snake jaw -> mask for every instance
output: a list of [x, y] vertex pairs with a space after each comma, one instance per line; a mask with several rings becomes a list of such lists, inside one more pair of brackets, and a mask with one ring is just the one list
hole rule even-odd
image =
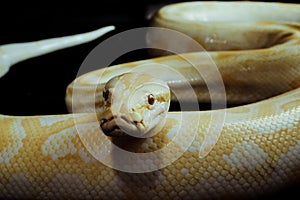
[[170, 93], [167, 84], [159, 80], [153, 78], [152, 76], [132, 73], [127, 73], [112, 79], [106, 84], [103, 93], [104, 106], [100, 110], [99, 116], [100, 118], [100, 125], [104, 133], [109, 136], [119, 136], [130, 135], [136, 137], [145, 137], [154, 134], [161, 129], [165, 121], [166, 114], [167, 114], [170, 102]]
[[[168, 103], [155, 100], [155, 102], [151, 105], [141, 106], [140, 108], [136, 108], [134, 112], [130, 113], [130, 117], [131, 119], [127, 121], [133, 122], [134, 124], [137, 128], [139, 133], [137, 136], [140, 136], [141, 134], [145, 134], [148, 136], [152, 135], [155, 131], [152, 130], [156, 128], [157, 128], [158, 124], [162, 122], [165, 122], [166, 112], [164, 111], [168, 110], [169, 105]], [[148, 132], [152, 131], [151, 132], [151, 133]]]

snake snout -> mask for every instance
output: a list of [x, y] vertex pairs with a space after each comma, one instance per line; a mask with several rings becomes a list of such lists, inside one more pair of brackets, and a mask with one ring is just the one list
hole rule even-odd
[[104, 133], [109, 136], [120, 136], [129, 135], [135, 137], [147, 137], [156, 133], [163, 127], [170, 103], [170, 93], [168, 85], [162, 81], [149, 75], [133, 73], [127, 73], [111, 79], [105, 86], [103, 93], [103, 98], [104, 102], [102, 110], [99, 114], [100, 118], [100, 125]]

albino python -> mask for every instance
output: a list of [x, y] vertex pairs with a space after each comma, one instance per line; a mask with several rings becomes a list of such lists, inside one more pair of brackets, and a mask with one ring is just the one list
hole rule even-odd
[[[0, 115], [0, 198], [75, 199], [184, 199], [239, 198], [260, 197], [299, 183], [300, 171], [300, 26], [300, 6], [295, 4], [272, 3], [226, 2], [190, 2], [171, 5], [162, 8], [153, 16], [152, 25], [180, 31], [200, 42], [216, 65], [225, 85], [227, 102], [249, 104], [232, 108], [209, 111], [196, 111], [168, 112], [157, 134], [145, 138], [121, 137], [110, 137], [105, 135], [100, 127], [109, 131], [114, 130], [113, 134], [119, 134], [118, 128], [104, 123], [118, 117], [103, 111], [103, 103], [107, 111], [114, 108], [107, 102], [113, 94], [121, 100], [130, 95], [145, 98], [140, 101], [146, 109], [156, 109], [156, 103], [165, 102], [164, 98], [158, 98], [149, 84], [157, 82], [147, 77], [138, 78], [133, 73], [129, 76], [144, 88], [143, 81], [151, 93], [141, 94], [129, 86], [131, 93], [127, 93], [113, 81], [104, 88], [104, 84], [113, 77], [129, 72], [136, 66], [162, 64], [169, 66], [187, 78], [194, 88], [199, 100], [210, 101], [209, 92], [205, 86], [205, 79], [198, 75], [191, 63], [201, 68], [207, 54], [203, 52], [194, 52], [178, 55], [172, 55], [113, 66], [90, 72], [79, 77], [67, 88], [66, 99], [68, 110], [81, 113], [49, 116], [27, 116], [23, 117]], [[68, 44], [75, 44], [72, 37], [38, 43], [17, 44], [0, 46], [0, 71], [2, 76], [6, 73], [10, 65], [33, 56], [53, 50], [52, 42], [61, 48]], [[170, 88], [180, 89], [182, 83], [164, 73], [146, 68], [159, 78], [165, 78]], [[138, 126], [137, 120], [142, 123], [145, 111], [131, 108], [131, 117], [126, 118], [126, 123]], [[75, 41], [84, 42], [91, 40], [112, 29], [107, 27], [92, 35], [79, 35]], [[167, 40], [154, 34], [151, 44], [156, 42], [168, 46]], [[24, 49], [22, 45], [31, 49], [23, 53]], [[52, 44], [44, 52], [46, 44]], [[218, 95], [210, 95], [217, 98], [218, 103]]]

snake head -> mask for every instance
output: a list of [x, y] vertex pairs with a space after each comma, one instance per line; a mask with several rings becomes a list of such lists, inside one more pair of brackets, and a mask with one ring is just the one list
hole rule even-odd
[[101, 107], [98, 116], [100, 123], [100, 125], [104, 133], [109, 136], [121, 136], [128, 135], [136, 137], [147, 137], [156, 133], [163, 127], [170, 103], [170, 91], [168, 85], [164, 82], [149, 75], [136, 73], [127, 73], [113, 78], [108, 81], [104, 87], [102, 98], [104, 103], [102, 109]]

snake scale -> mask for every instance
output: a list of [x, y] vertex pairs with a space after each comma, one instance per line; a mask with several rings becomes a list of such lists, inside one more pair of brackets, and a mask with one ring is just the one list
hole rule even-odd
[[[153, 26], [168, 28], [183, 32], [201, 43], [217, 66], [224, 82], [228, 102], [236, 103], [240, 101], [248, 104], [232, 108], [208, 111], [170, 112], [161, 131], [152, 137], [141, 139], [128, 137], [110, 138], [102, 133], [96, 115], [91, 109], [102, 102], [95, 102], [95, 92], [101, 96], [104, 88], [95, 86], [99, 80], [99, 74], [103, 75], [100, 80], [102, 84], [115, 76], [130, 71], [133, 67], [143, 64], [161, 63], [173, 67], [199, 86], [195, 89], [201, 100], [207, 101], [209, 96], [201, 77], [193, 77], [194, 72], [190, 64], [179, 55], [172, 55], [113, 66], [103, 69], [90, 72], [79, 77], [67, 87], [66, 100], [69, 110], [76, 107], [80, 113], [48, 116], [12, 116], [0, 115], [0, 197], [7, 199], [211, 199], [259, 197], [299, 183], [300, 173], [300, 56], [300, 10], [300, 6], [296, 4], [273, 3], [225, 2], [193, 2], [170, 5], [162, 8], [154, 17]], [[39, 47], [47, 44], [42, 42], [37, 44], [27, 44], [29, 49], [38, 49], [33, 55], [14, 52], [22, 46], [1, 46], [1, 63], [0, 68], [2, 77], [7, 71], [9, 66], [21, 60], [41, 54]], [[156, 158], [130, 156], [123, 159], [117, 146], [136, 155], [142, 155], [164, 149]], [[199, 52], [183, 54], [195, 63], [201, 64], [203, 53]], [[222, 113], [226, 113], [219, 135], [215, 136], [218, 123], [212, 119]], [[136, 167], [146, 169], [144, 173], [132, 173]], [[58, 43], [63, 47], [70, 38], [64, 38]], [[111, 27], [96, 33], [96, 37], [112, 29]], [[78, 41], [83, 42], [82, 38], [92, 38], [92, 35], [81, 35]], [[170, 86], [181, 84], [168, 78]], [[109, 165], [125, 167], [123, 171], [115, 169]], [[146, 170], [161, 164], [165, 165], [155, 170]], [[79, 98], [71, 98], [76, 90]], [[176, 159], [167, 161], [175, 155]], [[163, 43], [163, 40], [155, 40], [156, 42]], [[134, 164], [126, 166], [128, 162]]]

